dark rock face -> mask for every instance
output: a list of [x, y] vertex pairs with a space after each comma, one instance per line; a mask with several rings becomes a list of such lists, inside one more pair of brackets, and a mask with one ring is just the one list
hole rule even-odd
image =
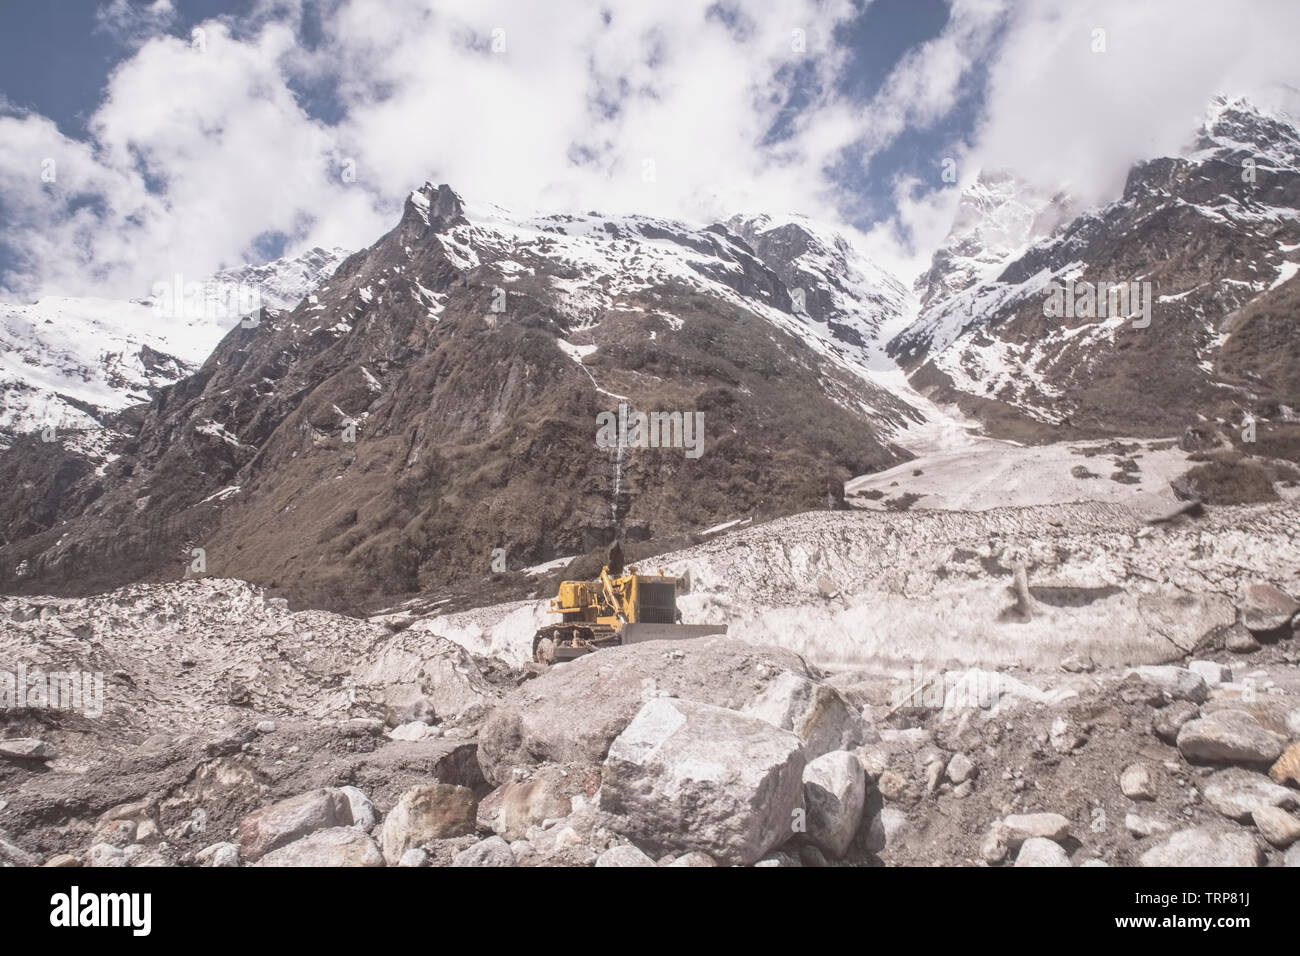
[[[200, 572], [263, 583], [304, 602], [341, 608], [488, 575], [495, 548], [505, 549], [508, 570], [606, 545], [616, 536], [683, 543], [696, 530], [740, 514], [774, 514], [823, 507], [846, 478], [906, 460], [907, 454], [882, 437], [884, 427], [916, 412], [863, 377], [844, 344], [791, 314], [788, 275], [814, 279], [770, 250], [763, 257], [725, 226], [701, 230], [654, 219], [557, 216], [527, 221], [494, 209], [469, 211], [451, 187], [426, 185], [409, 196], [399, 225], [368, 249], [348, 257], [328, 280], [290, 311], [261, 310], [257, 323], [235, 326], [196, 373], [160, 391], [144, 413], [125, 420], [117, 459], [97, 470], [12, 452], [0, 457], [0, 477], [26, 489], [0, 509], [0, 586], [10, 590], [86, 592], [131, 580], [176, 577]], [[599, 447], [596, 417], [626, 401], [633, 410], [703, 414], [701, 453], [688, 456], [679, 432], [676, 447]]]

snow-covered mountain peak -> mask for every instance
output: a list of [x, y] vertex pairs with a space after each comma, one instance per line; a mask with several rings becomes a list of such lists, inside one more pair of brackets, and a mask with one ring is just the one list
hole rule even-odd
[[1189, 158], [1198, 161], [1213, 158], [1230, 161], [1236, 158], [1252, 158], [1259, 165], [1300, 169], [1300, 130], [1295, 119], [1284, 113], [1266, 110], [1246, 98], [1220, 95], [1211, 100], [1195, 139], [1195, 151]]
[[0, 448], [8, 445], [14, 435], [46, 428], [82, 430], [100, 428], [106, 416], [150, 399], [158, 390], [195, 371], [222, 338], [246, 314], [260, 307], [276, 310], [290, 309], [333, 273], [348, 253], [315, 248], [300, 256], [283, 258], [266, 264], [224, 270], [193, 284], [181, 276], [160, 283], [144, 298], [128, 302], [98, 298], [44, 297], [32, 303], [0, 306]]
[[1048, 235], [1077, 211], [1075, 202], [1063, 191], [1049, 191], [1029, 183], [1006, 170], [986, 170], [963, 190], [948, 236], [933, 258], [931, 268], [916, 279], [914, 287], [923, 309], [994, 277], [1001, 268], [1033, 242]]

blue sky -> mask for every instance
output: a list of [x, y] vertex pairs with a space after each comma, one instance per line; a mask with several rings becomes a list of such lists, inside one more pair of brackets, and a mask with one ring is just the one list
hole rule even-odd
[[[1244, 0], [1256, 17], [1197, 0], [1086, 0], [1066, 6], [1014, 0], [795, 0], [780, 5], [744, 0], [686, 0], [658, 5], [526, 0], [9, 0], [0, 6], [0, 294], [19, 298], [51, 293], [141, 295], [159, 275], [196, 274], [320, 245], [359, 248], [393, 225], [405, 194], [427, 179], [449, 182], [470, 199], [545, 212], [595, 208], [708, 221], [739, 211], [802, 212], [859, 230], [874, 255], [902, 274], [915, 273], [947, 230], [959, 191], [984, 167], [998, 165], [1103, 199], [1136, 157], [1175, 151], [1212, 93], [1266, 91], [1297, 77], [1284, 41], [1298, 5], [1280, 0]], [[1109, 36], [1105, 56], [1090, 48], [1098, 26]], [[1079, 136], [1091, 121], [1112, 131], [1107, 137]], [[956, 183], [940, 178], [945, 158], [961, 171]]]

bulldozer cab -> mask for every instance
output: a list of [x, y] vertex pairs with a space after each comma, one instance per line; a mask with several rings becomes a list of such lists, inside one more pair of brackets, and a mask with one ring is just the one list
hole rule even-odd
[[561, 583], [557, 597], [551, 601], [550, 612], [562, 615], [564, 622], [583, 622], [616, 628], [621, 625], [639, 623], [674, 624], [677, 619], [676, 599], [679, 579], [663, 575], [641, 575], [633, 567], [627, 575], [612, 577], [606, 566], [597, 581], [566, 581]]

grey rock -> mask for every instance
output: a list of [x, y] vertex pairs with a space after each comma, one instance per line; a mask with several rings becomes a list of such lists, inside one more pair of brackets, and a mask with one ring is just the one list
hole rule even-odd
[[383, 867], [384, 858], [375, 842], [370, 836], [351, 826], [342, 826], [320, 830], [268, 853], [259, 860], [256, 865], [270, 867]]
[[1037, 838], [1058, 841], [1068, 835], [1070, 823], [1064, 816], [1054, 813], [1032, 813], [1007, 816], [1000, 822], [1006, 833], [1009, 847], [1013, 849], [1029, 839]]
[[408, 741], [423, 740], [430, 732], [430, 726], [422, 721], [412, 721], [396, 727], [389, 733], [390, 739]]
[[1287, 848], [1300, 839], [1300, 819], [1278, 807], [1269, 805], [1256, 807], [1252, 812], [1253, 821], [1260, 834], [1272, 845], [1279, 848]]
[[819, 756], [806, 766], [803, 773], [803, 793], [807, 816], [806, 838], [833, 859], [840, 859], [845, 855], [860, 826], [866, 795], [865, 775], [860, 762], [852, 753], [841, 750]]
[[701, 849], [723, 863], [751, 864], [791, 837], [795, 810], [802, 800], [804, 759], [801, 739], [760, 719], [704, 703], [660, 697], [645, 704], [611, 746], [604, 766], [598, 806], [612, 817], [609, 826], [657, 854]]
[[452, 862], [452, 867], [512, 867], [517, 865], [509, 844], [499, 836], [493, 836], [459, 853]]
[[1185, 758], [1193, 762], [1269, 763], [1280, 756], [1285, 745], [1285, 738], [1261, 726], [1253, 716], [1245, 711], [1221, 710], [1185, 724], [1178, 733], [1177, 746]]
[[974, 762], [968, 755], [958, 752], [949, 760], [946, 770], [947, 778], [956, 786], [974, 778], [979, 771]]
[[866, 837], [867, 850], [878, 854], [887, 850], [903, 839], [908, 827], [908, 818], [904, 812], [894, 807], [885, 806], [872, 817]]
[[1147, 801], [1156, 799], [1156, 784], [1150, 769], [1144, 764], [1136, 763], [1130, 765], [1123, 770], [1120, 777], [1121, 790], [1129, 799]]
[[1125, 675], [1135, 675], [1142, 681], [1159, 689], [1173, 700], [1184, 700], [1199, 704], [1204, 702], [1208, 697], [1208, 686], [1202, 677], [1184, 668], [1168, 665], [1146, 665], [1128, 670]]
[[1300, 799], [1300, 792], [1274, 783], [1265, 776], [1239, 768], [1229, 768], [1213, 774], [1202, 788], [1202, 795], [1206, 803], [1225, 816], [1243, 822], [1248, 821], [1254, 811], [1262, 806], [1285, 807], [1295, 806]]
[[348, 801], [352, 825], [368, 832], [379, 822], [379, 814], [371, 801], [361, 790], [352, 786], [345, 786], [338, 788], [346, 797]]
[[524, 838], [510, 843], [511, 851], [518, 865], [530, 865], [537, 859], [538, 854], [533, 844]]
[[998, 864], [1004, 862], [1010, 852], [1009, 841], [1007, 831], [999, 824], [994, 825], [985, 836], [980, 846], [980, 857], [989, 864]]
[[1225, 638], [1225, 649], [1232, 653], [1241, 654], [1252, 653], [1260, 649], [1261, 645], [1252, 633], [1243, 626], [1238, 625], [1231, 628]]
[[53, 746], [36, 738], [11, 738], [0, 740], [0, 756], [17, 761], [48, 761], [57, 758], [57, 752]]
[[811, 845], [802, 845], [798, 850], [800, 861], [804, 867], [819, 868], [828, 866], [829, 864], [825, 856], [818, 847]]
[[882, 745], [872, 744], [856, 748], [854, 754], [862, 765], [867, 779], [874, 784], [889, 767], [889, 753]]
[[672, 867], [715, 867], [717, 864], [712, 857], [705, 853], [697, 851], [692, 851], [678, 857], [669, 865]]
[[424, 850], [420, 848], [413, 848], [406, 851], [402, 856], [397, 864], [399, 867], [414, 868], [429, 866], [431, 861], [430, 855]]
[[87, 854], [86, 865], [90, 867], [127, 867], [127, 860], [124, 852], [121, 848], [107, 844], [98, 843], [91, 846]]
[[268, 852], [321, 829], [350, 825], [352, 821], [349, 801], [346, 794], [335, 788], [322, 788], [287, 799], [249, 814], [241, 820], [238, 826], [238, 841], [241, 857], [247, 861], [255, 861]]
[[24, 850], [14, 843], [6, 831], [0, 829], [0, 867], [18, 866], [25, 867], [37, 866], [40, 860], [34, 855]]
[[434, 719], [472, 724], [500, 701], [501, 691], [486, 679], [473, 656], [454, 641], [419, 630], [417, 625], [385, 646], [367, 669], [358, 675], [359, 683], [371, 689], [384, 702], [386, 716], [398, 723], [422, 722], [431, 724]]
[[1023, 842], [1015, 861], [1014, 867], [1067, 867], [1071, 865], [1068, 856], [1063, 848], [1052, 840], [1039, 837], [1031, 837]]
[[792, 731], [803, 741], [805, 753], [809, 759], [834, 751], [851, 749], [863, 743], [863, 721], [861, 715], [848, 699], [834, 687], [816, 682], [795, 673], [785, 672], [776, 677], [743, 713], [758, 717], [782, 729]]
[[1139, 865], [1145, 867], [1251, 867], [1260, 865], [1264, 855], [1253, 837], [1241, 832], [1223, 833], [1204, 827], [1199, 827], [1176, 832], [1140, 856]]
[[358, 717], [344, 720], [339, 724], [340, 731], [346, 736], [354, 737], [381, 736], [384, 730], [383, 721], [377, 718]]
[[195, 861], [199, 866], [224, 868], [240, 866], [239, 848], [234, 844], [229, 842], [220, 842], [208, 846], [198, 852], [195, 856]]
[[1132, 836], [1139, 839], [1166, 832], [1170, 829], [1169, 825], [1161, 821], [1150, 818], [1146, 818], [1136, 814], [1130, 813], [1125, 816], [1125, 827]]
[[1193, 660], [1188, 665], [1188, 670], [1202, 677], [1210, 688], [1214, 688], [1225, 682], [1232, 682], [1232, 670], [1227, 666], [1214, 661], [1204, 660]]
[[651, 867], [656, 866], [656, 862], [636, 847], [628, 844], [611, 847], [599, 855], [595, 865], [599, 867]]
[[486, 779], [499, 786], [511, 779], [515, 768], [547, 763], [600, 766], [614, 738], [621, 734], [649, 698], [675, 696], [740, 711], [753, 702], [776, 677], [788, 671], [805, 678], [810, 676], [802, 660], [788, 651], [766, 647], [756, 647], [721, 635], [678, 642], [668, 654], [661, 642], [647, 642], [612, 648], [553, 668], [513, 690], [487, 719], [480, 730], [478, 757]]
[[1263, 583], [1255, 583], [1247, 587], [1240, 606], [1245, 626], [1251, 631], [1257, 633], [1273, 631], [1289, 625], [1292, 619], [1300, 609], [1300, 605], [1287, 593], [1271, 585]]
[[1157, 711], [1152, 726], [1153, 733], [1161, 740], [1172, 745], [1176, 743], [1178, 733], [1185, 724], [1199, 717], [1200, 709], [1197, 705], [1187, 701], [1176, 701]]

